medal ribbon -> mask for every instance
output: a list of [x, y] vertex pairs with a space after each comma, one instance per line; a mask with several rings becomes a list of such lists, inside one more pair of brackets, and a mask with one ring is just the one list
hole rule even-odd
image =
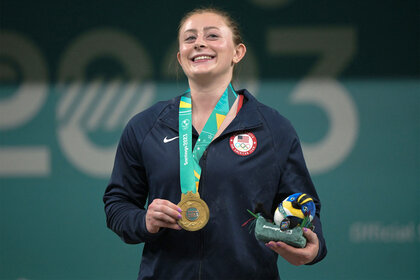
[[189, 191], [196, 193], [198, 189], [201, 172], [201, 167], [199, 166], [199, 162], [204, 152], [214, 137], [236, 99], [237, 95], [230, 83], [221, 97], [215, 107], [201, 132], [193, 150], [192, 147], [192, 112], [191, 93], [189, 88], [181, 98], [179, 108], [179, 140], [180, 162], [180, 177], [181, 191], [185, 194]]

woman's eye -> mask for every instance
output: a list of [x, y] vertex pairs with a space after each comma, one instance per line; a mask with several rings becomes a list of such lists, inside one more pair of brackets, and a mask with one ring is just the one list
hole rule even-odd
[[216, 34], [209, 34], [208, 37], [211, 38], [217, 38], [220, 37]]
[[195, 39], [195, 36], [189, 36], [184, 40], [186, 41], [190, 41]]

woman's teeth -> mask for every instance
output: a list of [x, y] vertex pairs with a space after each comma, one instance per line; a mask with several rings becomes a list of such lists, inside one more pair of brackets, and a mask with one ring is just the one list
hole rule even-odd
[[209, 60], [213, 58], [210, 56], [199, 56], [197, 57], [196, 57], [192, 60], [195, 62], [201, 60]]

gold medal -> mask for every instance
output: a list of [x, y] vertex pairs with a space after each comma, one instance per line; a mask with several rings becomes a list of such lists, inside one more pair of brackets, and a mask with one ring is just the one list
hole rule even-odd
[[196, 231], [202, 229], [207, 223], [209, 219], [209, 209], [207, 205], [200, 197], [199, 192], [193, 193], [190, 191], [188, 191], [187, 194], [182, 193], [181, 197], [181, 201], [177, 204], [182, 210], [182, 219], [178, 220], [178, 224], [184, 229], [188, 231]]

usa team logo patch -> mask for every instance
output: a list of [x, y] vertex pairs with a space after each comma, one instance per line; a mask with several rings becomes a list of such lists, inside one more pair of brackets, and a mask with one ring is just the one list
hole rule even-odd
[[257, 146], [257, 140], [254, 134], [250, 132], [246, 132], [248, 133], [242, 133], [231, 136], [230, 141], [230, 146], [233, 151], [237, 154], [242, 156], [246, 156], [249, 155], [254, 152]]

